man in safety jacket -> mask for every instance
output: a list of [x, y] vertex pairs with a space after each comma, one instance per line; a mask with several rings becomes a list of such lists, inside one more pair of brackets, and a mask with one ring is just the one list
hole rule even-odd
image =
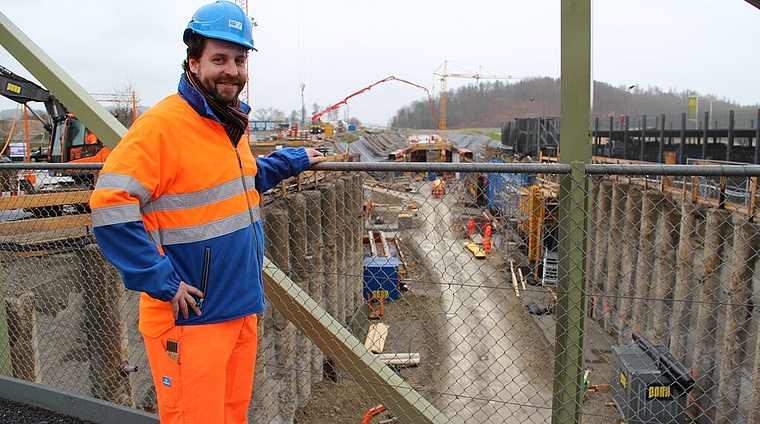
[[245, 135], [250, 107], [237, 99], [247, 80], [247, 52], [254, 50], [250, 20], [236, 4], [220, 0], [197, 10], [184, 32], [187, 55], [177, 93], [165, 98], [138, 119], [106, 160], [91, 199], [93, 232], [104, 255], [119, 269], [126, 288], [141, 292], [139, 326], [143, 336], [158, 398], [159, 416], [162, 423], [246, 423], [253, 382], [257, 337], [257, 314], [265, 309], [262, 276], [264, 240], [259, 193], [325, 159], [316, 149], [290, 148], [275, 151], [265, 158], [254, 158]]

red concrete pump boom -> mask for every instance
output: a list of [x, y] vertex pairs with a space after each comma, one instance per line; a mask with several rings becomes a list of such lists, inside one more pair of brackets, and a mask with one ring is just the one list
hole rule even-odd
[[351, 94], [345, 98], [343, 100], [312, 116], [311, 121], [316, 122], [325, 114], [342, 106], [347, 104], [347, 101], [353, 97], [371, 90], [376, 85], [389, 81], [394, 80], [408, 84], [424, 90], [427, 94], [431, 111], [431, 115], [433, 120], [433, 126], [436, 127], [434, 106], [428, 88], [394, 76], [389, 76], [370, 85], [358, 91]]

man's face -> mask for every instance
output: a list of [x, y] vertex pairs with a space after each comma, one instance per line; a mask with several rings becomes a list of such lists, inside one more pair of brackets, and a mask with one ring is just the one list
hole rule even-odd
[[216, 100], [223, 104], [230, 104], [234, 102], [243, 89], [247, 81], [247, 58], [248, 50], [240, 45], [216, 39], [208, 39], [202, 54], [199, 58], [189, 58], [188, 63], [191, 71], [196, 74], [203, 85]]

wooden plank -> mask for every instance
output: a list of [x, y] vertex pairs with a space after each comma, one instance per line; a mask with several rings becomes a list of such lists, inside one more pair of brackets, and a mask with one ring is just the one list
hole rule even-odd
[[379, 232], [381, 244], [383, 251], [383, 256], [386, 257], [390, 257], [390, 252], [391, 252], [389, 243], [387, 237], [384, 236], [382, 232]]
[[35, 219], [20, 220], [16, 221], [0, 222], [0, 237], [20, 235], [27, 235], [31, 233], [40, 233], [45, 232], [79, 228], [92, 227], [91, 214], [79, 214], [77, 215], [66, 215], [58, 217]]
[[370, 230], [369, 232], [368, 230], [368, 237], [367, 237], [370, 247], [370, 249], [372, 257], [376, 257], [378, 256], [378, 252], [377, 245], [375, 241], [374, 232]]
[[465, 242], [464, 244], [466, 248], [472, 252], [475, 258], [484, 259], [486, 256], [480, 245], [477, 244], [473, 242]]
[[510, 258], [509, 261], [510, 266], [512, 283], [516, 297], [520, 298], [520, 292], [518, 286], [518, 282], [515, 270], [514, 264], [514, 260]]
[[521, 268], [517, 268], [521, 285], [523, 291], [526, 291], [526, 286], [525, 279], [522, 272]]
[[22, 195], [16, 196], [8, 196], [0, 197], [0, 210], [5, 210], [24, 209], [62, 205], [85, 204], [89, 202], [93, 190], [80, 190], [76, 191], [60, 192], [51, 193]]
[[420, 353], [415, 352], [413, 353], [392, 353], [378, 354], [376, 357], [387, 365], [392, 366], [399, 366], [412, 367], [419, 366], [421, 360]]
[[365, 339], [365, 346], [371, 353], [381, 353], [383, 352], [388, 333], [389, 326], [382, 323], [374, 323], [369, 326], [367, 337]]

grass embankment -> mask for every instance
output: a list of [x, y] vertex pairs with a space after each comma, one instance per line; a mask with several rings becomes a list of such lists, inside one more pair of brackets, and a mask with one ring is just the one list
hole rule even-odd
[[333, 134], [332, 140], [335, 142], [351, 143], [359, 139], [360, 136], [364, 135], [364, 132], [359, 130], [355, 131], [344, 131], [340, 133]]
[[466, 128], [464, 129], [451, 129], [451, 131], [488, 136], [490, 138], [494, 140], [501, 141], [501, 128]]
[[[450, 131], [461, 133], [464, 133], [480, 135], [484, 135], [494, 140], [501, 141], [501, 135], [500, 128], [467, 128], [465, 129], [450, 129]], [[335, 133], [332, 138], [334, 142], [341, 142], [350, 143], [359, 139], [359, 137], [366, 134], [361, 130], [354, 131], [344, 131], [340, 133]]]

